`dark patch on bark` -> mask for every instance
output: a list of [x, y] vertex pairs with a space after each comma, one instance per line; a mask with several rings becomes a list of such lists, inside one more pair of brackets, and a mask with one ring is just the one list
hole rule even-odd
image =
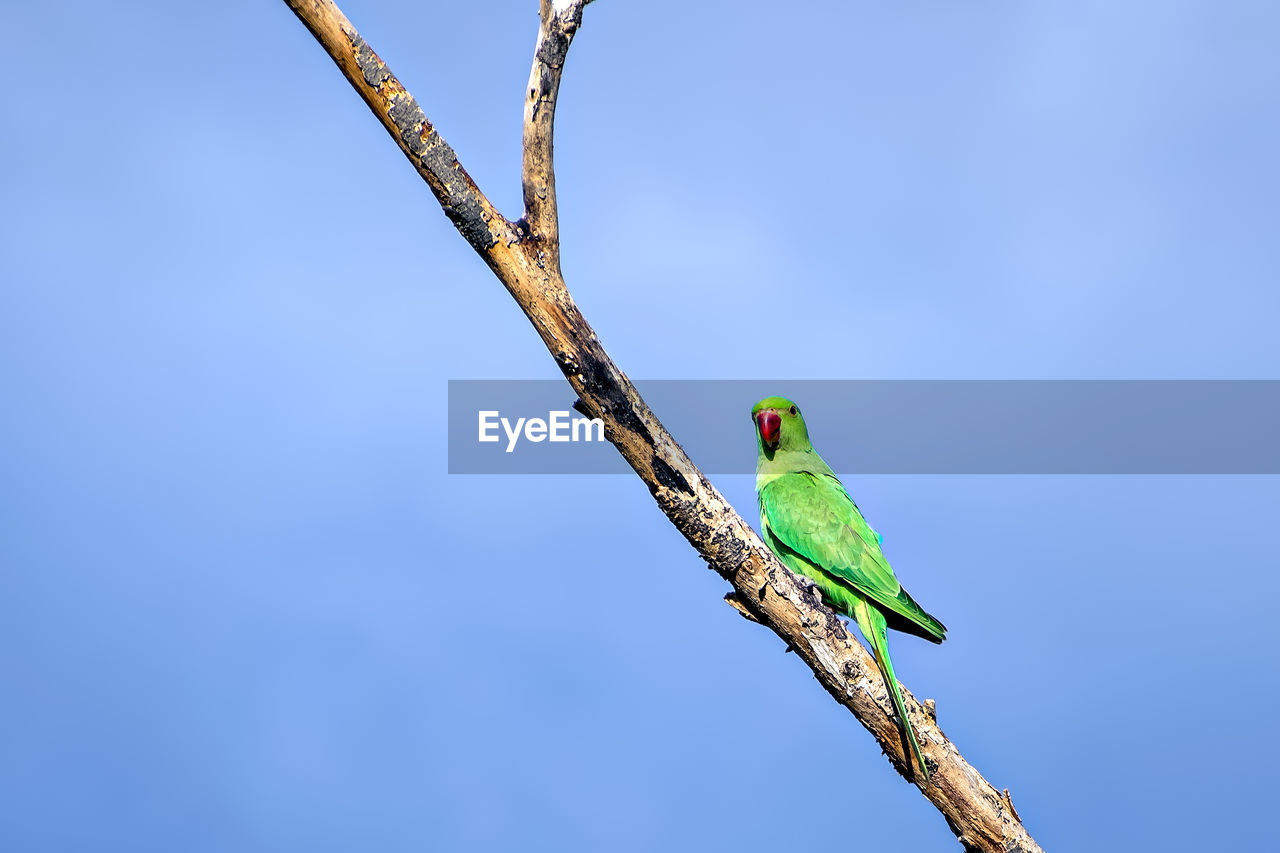
[[557, 69], [562, 68], [572, 39], [581, 24], [583, 9], [579, 6], [571, 11], [570, 15], [563, 17], [556, 16], [547, 28], [547, 36], [541, 43], [537, 52], [537, 61]]
[[[418, 104], [411, 98], [405, 95], [392, 96], [389, 111], [389, 115], [399, 131], [403, 143], [420, 158], [424, 159], [427, 151], [434, 147], [441, 146], [446, 150], [450, 159], [456, 159], [456, 154], [436, 133]], [[428, 131], [424, 141], [422, 131]]]
[[[538, 62], [553, 69], [562, 69], [569, 45], [569, 38], [564, 31], [551, 30], [539, 46], [536, 57]], [[550, 75], [545, 71], [540, 75], [539, 86], [539, 95], [546, 92], [550, 89], [548, 82]]]
[[684, 493], [688, 493], [692, 491], [685, 477], [655, 454], [652, 458], [652, 465], [655, 478], [658, 484], [664, 487]]
[[455, 151], [433, 128], [419, 105], [403, 88], [363, 38], [356, 36], [351, 40], [357, 65], [367, 85], [381, 91], [389, 82], [393, 84], [389, 94], [385, 93], [389, 103], [388, 115], [396, 128], [401, 142], [417, 161], [422, 170], [430, 176], [429, 182], [436, 193], [445, 214], [471, 246], [483, 254], [498, 241], [486, 221], [483, 208], [469, 178], [459, 165]]
[[[411, 107], [406, 107], [402, 113], [411, 123], [408, 129], [399, 124], [411, 150], [415, 150], [424, 168], [440, 182], [442, 207], [446, 215], [470, 245], [482, 254], [498, 242], [486, 220], [483, 207], [472, 191], [470, 180], [461, 169], [454, 151], [426, 121], [425, 117], [416, 103], [410, 101]], [[430, 128], [424, 141], [418, 128]]]
[[484, 219], [483, 210], [480, 204], [475, 202], [465, 202], [447, 206], [443, 209], [446, 215], [469, 244], [480, 253], [485, 253], [498, 242]]
[[819, 604], [826, 617], [826, 630], [828, 634], [834, 637], [841, 637], [845, 632], [845, 627], [834, 610], [828, 607], [824, 604]]
[[366, 83], [372, 87], [378, 87], [390, 74], [377, 55], [363, 38], [358, 35], [351, 39], [352, 46], [356, 52], [355, 56], [357, 65], [360, 69]]
[[[631, 401], [618, 381], [608, 357], [596, 346], [591, 346], [588, 341], [582, 347], [583, 356], [578, 373], [589, 396], [594, 397], [599, 403], [602, 413], [607, 414], [621, 429], [643, 437], [650, 446], [654, 445], [653, 438], [633, 409]], [[572, 317], [579, 329], [586, 323], [579, 317]]]
[[736, 573], [744, 562], [749, 558], [750, 550], [741, 537], [732, 529], [721, 529], [712, 534], [711, 543], [717, 558], [721, 564], [729, 568], [731, 573]]
[[[553, 353], [554, 357], [562, 372], [566, 377], [574, 375], [578, 373], [578, 361], [572, 353], [562, 350]], [[575, 408], [577, 403], [580, 401], [575, 401]]]

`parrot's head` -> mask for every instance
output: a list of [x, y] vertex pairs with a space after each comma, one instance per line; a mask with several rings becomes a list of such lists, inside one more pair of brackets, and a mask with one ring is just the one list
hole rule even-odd
[[779, 449], [790, 450], [809, 450], [811, 447], [806, 425], [798, 408], [792, 401], [781, 397], [768, 397], [758, 402], [751, 411], [761, 451], [770, 457]]

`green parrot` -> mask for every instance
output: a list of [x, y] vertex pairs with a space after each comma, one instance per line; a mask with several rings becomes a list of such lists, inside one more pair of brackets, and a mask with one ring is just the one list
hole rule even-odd
[[901, 586], [881, 550], [881, 537], [870, 527], [830, 467], [813, 448], [804, 419], [794, 402], [781, 397], [766, 397], [752, 409], [758, 448], [757, 479], [756, 483], [763, 539], [783, 564], [793, 572], [814, 582], [828, 605], [854, 619], [867, 640], [882, 673], [909, 746], [927, 782], [930, 777], [906, 709], [888, 652], [886, 630], [889, 626], [940, 644], [945, 639], [945, 626], [921, 608]]

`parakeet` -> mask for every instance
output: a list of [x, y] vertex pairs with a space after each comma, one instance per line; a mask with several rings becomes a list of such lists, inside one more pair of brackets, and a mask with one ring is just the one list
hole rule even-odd
[[788, 569], [814, 582], [828, 606], [853, 618], [869, 644], [886, 683], [904, 734], [926, 782], [929, 777], [888, 652], [886, 630], [889, 626], [940, 644], [945, 638], [945, 625], [923, 610], [901, 586], [881, 550], [881, 537], [870, 527], [830, 467], [813, 448], [804, 419], [794, 402], [781, 397], [770, 397], [757, 402], [752, 411], [758, 447], [756, 484], [763, 540]]

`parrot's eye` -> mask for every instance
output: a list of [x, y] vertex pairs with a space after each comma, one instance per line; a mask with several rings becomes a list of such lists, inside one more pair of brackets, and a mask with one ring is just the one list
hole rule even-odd
[[798, 415], [798, 408], [794, 405], [789, 406], [789, 414], [793, 416]]

